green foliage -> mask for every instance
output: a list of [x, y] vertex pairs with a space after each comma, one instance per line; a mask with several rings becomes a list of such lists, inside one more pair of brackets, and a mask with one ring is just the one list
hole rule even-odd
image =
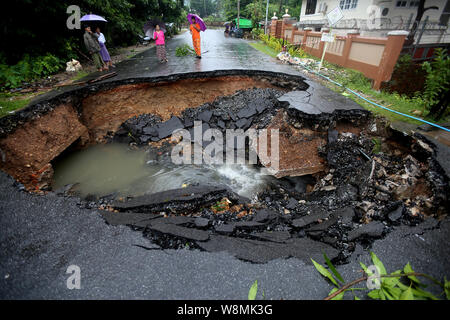
[[69, 15], [65, 13], [68, 6], [74, 4], [79, 6], [83, 15], [91, 12], [105, 17], [109, 22], [99, 24], [107, 39], [107, 45], [110, 50], [115, 46], [135, 44], [137, 34], [143, 34], [142, 26], [150, 18], [162, 18], [166, 23], [173, 22], [178, 26], [185, 21], [186, 14], [183, 1], [163, 0], [82, 0], [74, 2], [67, 0], [43, 0], [37, 1], [23, 0], [9, 1], [8, 13], [0, 21], [0, 36], [2, 40], [2, 46], [0, 50], [0, 85], [5, 88], [10, 88], [19, 86], [21, 82], [32, 79], [37, 75], [44, 76], [60, 70], [62, 63], [72, 59], [81, 59], [80, 51], [85, 51], [82, 37], [84, 30], [70, 30], [65, 26]]
[[[240, 0], [240, 17], [247, 18], [252, 20], [253, 26], [257, 26], [258, 23], [265, 20], [266, 12], [266, 1], [262, 0]], [[295, 0], [287, 0], [283, 1], [270, 2], [269, 4], [268, 17], [269, 21], [275, 11], [280, 18], [285, 13], [285, 9], [289, 9], [289, 14], [293, 17], [300, 17], [301, 1]], [[222, 6], [226, 20], [231, 20], [237, 17], [237, 2], [234, 0], [223, 0], [223, 4]]]
[[249, 290], [248, 295], [248, 300], [254, 300], [256, 299], [256, 295], [258, 290], [258, 283], [256, 279]]
[[257, 28], [253, 28], [255, 29], [252, 29], [252, 35], [253, 39], [259, 39], [262, 37], [260, 36], [264, 34], [264, 29]]
[[425, 83], [425, 90], [423, 93], [423, 97], [427, 103], [428, 108], [430, 108], [439, 101], [442, 94], [450, 89], [450, 58], [442, 48], [440, 48], [435, 50], [436, 58], [431, 62], [423, 62], [423, 69], [427, 72]]
[[375, 154], [379, 154], [381, 151], [381, 139], [379, 138], [373, 138], [372, 141], [374, 145], [372, 151]]
[[[397, 270], [389, 275], [384, 265], [374, 252], [370, 252], [371, 258], [373, 264], [377, 269], [379, 273], [379, 277], [374, 279], [379, 283], [379, 289], [374, 289], [368, 292], [367, 296], [372, 299], [381, 300], [435, 300], [438, 298], [429, 292], [423, 289], [427, 286], [418, 279], [419, 275], [427, 278], [444, 289], [445, 299], [450, 299], [450, 283], [445, 279], [444, 284], [425, 274], [421, 274], [415, 273], [410, 264], [406, 264], [403, 270]], [[334, 288], [330, 291], [329, 296], [341, 289], [343, 291], [331, 299], [335, 300], [343, 300], [345, 292], [350, 291], [354, 294], [354, 291], [362, 288], [354, 288], [347, 286], [344, 289], [345, 283], [342, 277], [325, 254], [324, 255], [325, 260], [331, 272], [324, 267], [312, 259], [314, 266], [319, 273], [333, 284]], [[359, 263], [367, 276], [373, 276], [372, 272], [361, 262]], [[359, 300], [358, 296], [354, 295], [354, 300]], [[362, 278], [359, 282], [366, 281], [366, 278]]]
[[217, 12], [219, 2], [214, 0], [190, 0], [190, 12], [195, 13], [202, 17], [207, 17]]
[[13, 111], [20, 109], [26, 106], [30, 101], [30, 99], [21, 97], [14, 94], [5, 93], [1, 93], [0, 96], [0, 117], [7, 115]]
[[32, 58], [28, 55], [25, 55], [23, 59], [13, 66], [9, 66], [5, 64], [0, 64], [0, 88], [5, 89], [18, 87], [23, 81], [29, 81], [52, 74], [60, 70], [64, 66], [63, 61], [57, 57], [49, 53], [45, 55]]
[[179, 57], [190, 55], [195, 55], [195, 51], [187, 44], [184, 44], [184, 45], [177, 47], [175, 53], [176, 56]]

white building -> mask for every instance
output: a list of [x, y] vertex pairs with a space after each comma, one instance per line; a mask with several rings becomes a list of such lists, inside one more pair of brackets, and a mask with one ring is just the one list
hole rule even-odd
[[[410, 30], [417, 13], [417, 8], [419, 1], [413, 0], [302, 0], [300, 20], [297, 25], [301, 28], [310, 27], [319, 32], [322, 27], [328, 27], [328, 22], [326, 18], [326, 14], [339, 5], [345, 17], [333, 28], [333, 33], [343, 35], [352, 30], [358, 30], [361, 36], [381, 37], [385, 37], [389, 31], [396, 30]], [[434, 6], [438, 6], [437, 10], [433, 9], [427, 10], [424, 14], [416, 34], [416, 43], [420, 36], [420, 44], [439, 44], [450, 43], [450, 35], [448, 30], [450, 11], [450, 0], [425, 0], [425, 7]], [[421, 31], [425, 24], [423, 35]]]

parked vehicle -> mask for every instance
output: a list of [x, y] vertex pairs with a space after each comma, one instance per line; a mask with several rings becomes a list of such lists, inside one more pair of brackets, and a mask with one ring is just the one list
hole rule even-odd
[[252, 21], [248, 19], [240, 18], [239, 21], [239, 30], [237, 27], [238, 23], [238, 19], [237, 18], [233, 20], [231, 29], [228, 34], [232, 37], [241, 38], [244, 36], [244, 32], [250, 32], [252, 28]]
[[139, 34], [137, 36], [137, 40], [136, 47], [138, 47], [140, 45], [146, 46], [150, 43], [151, 39], [150, 37], [146, 36], [145, 37]]

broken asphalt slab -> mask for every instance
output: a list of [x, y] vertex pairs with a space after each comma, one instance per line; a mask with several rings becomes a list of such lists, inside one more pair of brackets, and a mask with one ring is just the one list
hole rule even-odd
[[226, 187], [207, 185], [203, 185], [201, 186], [189, 186], [185, 188], [175, 189], [132, 198], [121, 201], [115, 201], [112, 203], [112, 207], [120, 211], [128, 211], [149, 213], [165, 211], [170, 212], [181, 212], [186, 213], [201, 206], [205, 206], [210, 205], [220, 200], [224, 197], [229, 197], [227, 198], [237, 200], [241, 198]]
[[[145, 250], [144, 248], [158, 249], [140, 234], [122, 226], [107, 226], [101, 217], [93, 211], [79, 208], [76, 198], [55, 197], [51, 195], [37, 196], [20, 192], [10, 177], [0, 172], [0, 275], [0, 297], [4, 299], [102, 299], [106, 298], [125, 299], [246, 299], [250, 285], [256, 278], [267, 299], [322, 299], [332, 288], [318, 273], [310, 263], [294, 258], [273, 260], [265, 264], [251, 264], [240, 261], [225, 252], [209, 253], [196, 250]], [[105, 80], [104, 83], [118, 80], [159, 76], [177, 73], [223, 69], [264, 69], [276, 72], [298, 73], [288, 66], [275, 63], [273, 59], [251, 48], [243, 40], [227, 39], [224, 44], [222, 31], [207, 30], [205, 37], [209, 51], [200, 62], [187, 58], [181, 64], [174, 56], [174, 48], [189, 41], [189, 35], [183, 35], [168, 43], [169, 64], [158, 66], [150, 71], [145, 71], [142, 65], [157, 62], [153, 48], [118, 67], [118, 78]], [[400, 227], [383, 238], [374, 242], [372, 248], [390, 271], [400, 269], [409, 261], [415, 270], [425, 272], [438, 278], [446, 275], [449, 279], [450, 259], [448, 240], [450, 231], [448, 217], [437, 227], [426, 229], [420, 225], [412, 230], [408, 227]], [[359, 277], [359, 260], [368, 263], [370, 259], [368, 251], [362, 249], [354, 255], [350, 264], [339, 266], [338, 270], [347, 281]], [[66, 290], [67, 267], [72, 264], [79, 265], [82, 271], [82, 290]], [[38, 98], [45, 102], [49, 97], [59, 95], [61, 90]], [[228, 52], [240, 52], [239, 59]], [[43, 109], [50, 107], [44, 104]]]

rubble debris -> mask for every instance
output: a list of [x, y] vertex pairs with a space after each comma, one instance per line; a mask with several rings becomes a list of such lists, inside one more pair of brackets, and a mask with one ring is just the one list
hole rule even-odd
[[372, 222], [368, 224], [366, 224], [356, 229], [351, 231], [348, 235], [348, 239], [349, 241], [353, 241], [361, 237], [377, 238], [381, 238], [382, 235], [385, 229], [385, 225], [381, 222], [377, 221], [376, 222]]
[[282, 243], [237, 238], [218, 235], [212, 235], [209, 241], [198, 243], [199, 247], [204, 250], [213, 252], [226, 251], [238, 258], [246, 261], [250, 261], [256, 263], [265, 263], [273, 259], [295, 257], [305, 262], [309, 262], [311, 258], [321, 261], [323, 258], [323, 252], [331, 259], [335, 259], [338, 255], [338, 251], [329, 245], [306, 238], [296, 239], [289, 239]]
[[187, 213], [198, 208], [200, 206], [207, 206], [216, 202], [225, 197], [236, 201], [240, 198], [226, 187], [216, 186], [189, 186], [184, 188], [160, 192], [149, 195], [146, 195], [129, 199], [125, 201], [115, 201], [112, 203], [112, 207], [120, 211], [142, 212], [146, 213], [161, 212], [168, 212], [173, 213], [180, 212]]

